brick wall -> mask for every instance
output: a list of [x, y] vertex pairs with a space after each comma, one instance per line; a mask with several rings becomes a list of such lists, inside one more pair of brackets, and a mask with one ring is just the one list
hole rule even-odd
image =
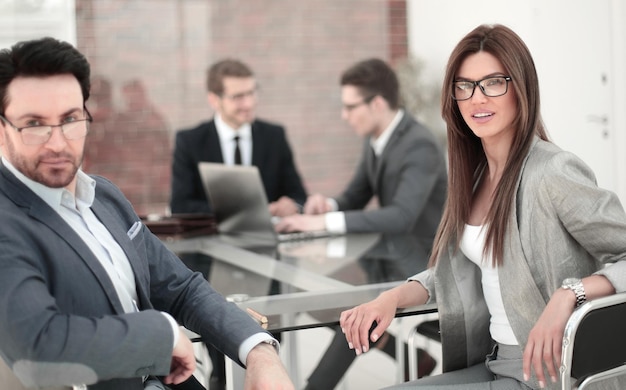
[[85, 169], [90, 172], [103, 174], [116, 182], [133, 203], [139, 213], [164, 212], [169, 198], [172, 138], [176, 131], [210, 118], [212, 114], [206, 102], [205, 71], [210, 63], [226, 56], [239, 58], [251, 65], [261, 86], [258, 116], [286, 126], [297, 164], [308, 191], [334, 195], [341, 191], [349, 179], [358, 160], [362, 142], [340, 118], [340, 95], [338, 81], [341, 71], [358, 60], [375, 56], [393, 62], [406, 56], [406, 0], [319, 0], [313, 1], [247, 0], [76, 0], [78, 37], [78, 47], [89, 57], [95, 79], [94, 94], [88, 106], [98, 118], [89, 137]]

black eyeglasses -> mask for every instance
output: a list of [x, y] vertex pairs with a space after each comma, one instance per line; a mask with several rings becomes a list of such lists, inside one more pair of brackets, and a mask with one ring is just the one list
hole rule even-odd
[[478, 86], [484, 95], [490, 97], [497, 97], [506, 94], [508, 90], [508, 84], [513, 78], [506, 76], [498, 76], [496, 77], [490, 77], [475, 81], [470, 81], [466, 80], [453, 82], [453, 91], [452, 98], [457, 101], [469, 100], [473, 95], [476, 88]]
[[362, 105], [365, 105], [370, 103], [377, 95], [372, 95], [370, 96], [365, 98], [360, 102], [352, 104], [345, 104], [343, 105], [343, 109], [349, 112]]
[[230, 100], [236, 103], [240, 103], [241, 102], [245, 99], [249, 97], [256, 97], [258, 93], [259, 88], [258, 86], [253, 89], [248, 91], [230, 95], [220, 95], [221, 98]]
[[73, 117], [69, 117], [67, 122], [55, 125], [39, 125], [19, 127], [15, 126], [6, 118], [2, 115], [0, 115], [0, 119], [17, 131], [19, 132], [23, 143], [27, 145], [38, 145], [46, 143], [51, 138], [52, 132], [55, 127], [60, 127], [63, 135], [68, 140], [75, 140], [83, 138], [87, 135], [89, 128], [89, 123], [93, 121], [93, 119], [85, 107], [86, 118], [80, 119], [74, 119]]

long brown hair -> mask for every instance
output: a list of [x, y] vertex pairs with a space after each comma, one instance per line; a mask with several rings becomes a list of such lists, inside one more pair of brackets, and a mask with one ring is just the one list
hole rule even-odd
[[471, 130], [465, 122], [459, 110], [457, 102], [452, 99], [453, 83], [461, 65], [468, 56], [482, 51], [491, 54], [500, 61], [511, 78], [513, 86], [508, 93], [515, 92], [517, 99], [517, 114], [512, 124], [516, 130], [503, 174], [495, 191], [493, 203], [486, 217], [487, 230], [484, 253], [492, 253], [494, 264], [502, 264], [503, 258], [504, 239], [509, 218], [512, 210], [517, 181], [524, 160], [535, 136], [548, 140], [540, 114], [540, 99], [537, 72], [530, 52], [519, 36], [510, 29], [502, 25], [481, 25], [465, 36], [452, 51], [447, 66], [442, 91], [442, 116], [447, 126], [449, 168], [447, 201], [442, 220], [439, 226], [429, 264], [434, 265], [441, 254], [447, 249], [449, 244], [454, 244], [454, 250], [458, 250], [462, 232], [470, 214], [474, 187], [486, 165], [486, 157], [480, 140]]

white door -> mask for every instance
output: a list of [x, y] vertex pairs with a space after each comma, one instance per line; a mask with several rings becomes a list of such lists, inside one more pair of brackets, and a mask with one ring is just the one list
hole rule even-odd
[[616, 136], [612, 118], [611, 106], [614, 82], [611, 70], [612, 57], [611, 44], [611, 0], [560, 0], [556, 1], [540, 1], [533, 11], [532, 19], [534, 47], [533, 55], [538, 68], [542, 102], [542, 113], [549, 135], [557, 145], [578, 155], [595, 171], [599, 186], [615, 191], [618, 187], [616, 172]]

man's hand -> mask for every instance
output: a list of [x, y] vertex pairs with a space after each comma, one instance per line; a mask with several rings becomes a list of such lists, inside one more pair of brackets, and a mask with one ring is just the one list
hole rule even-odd
[[297, 203], [290, 198], [286, 196], [282, 196], [277, 201], [269, 203], [269, 211], [272, 216], [283, 217], [299, 213], [299, 207]]
[[323, 230], [326, 228], [324, 215], [301, 215], [292, 215], [287, 217], [283, 217], [274, 227], [277, 232], [288, 232], [311, 231], [316, 231]]
[[244, 389], [247, 390], [294, 390], [294, 386], [289, 377], [274, 347], [266, 343], [260, 343], [250, 351], [247, 358], [246, 365], [246, 371]]
[[303, 210], [304, 214], [323, 214], [332, 211], [326, 197], [318, 193], [312, 195], [308, 197]]
[[195, 370], [196, 366], [196, 362], [193, 347], [191, 342], [187, 337], [182, 330], [179, 330], [179, 334], [178, 341], [175, 346], [172, 353], [171, 369], [169, 374], [162, 380], [166, 384], [180, 384], [189, 378]]

